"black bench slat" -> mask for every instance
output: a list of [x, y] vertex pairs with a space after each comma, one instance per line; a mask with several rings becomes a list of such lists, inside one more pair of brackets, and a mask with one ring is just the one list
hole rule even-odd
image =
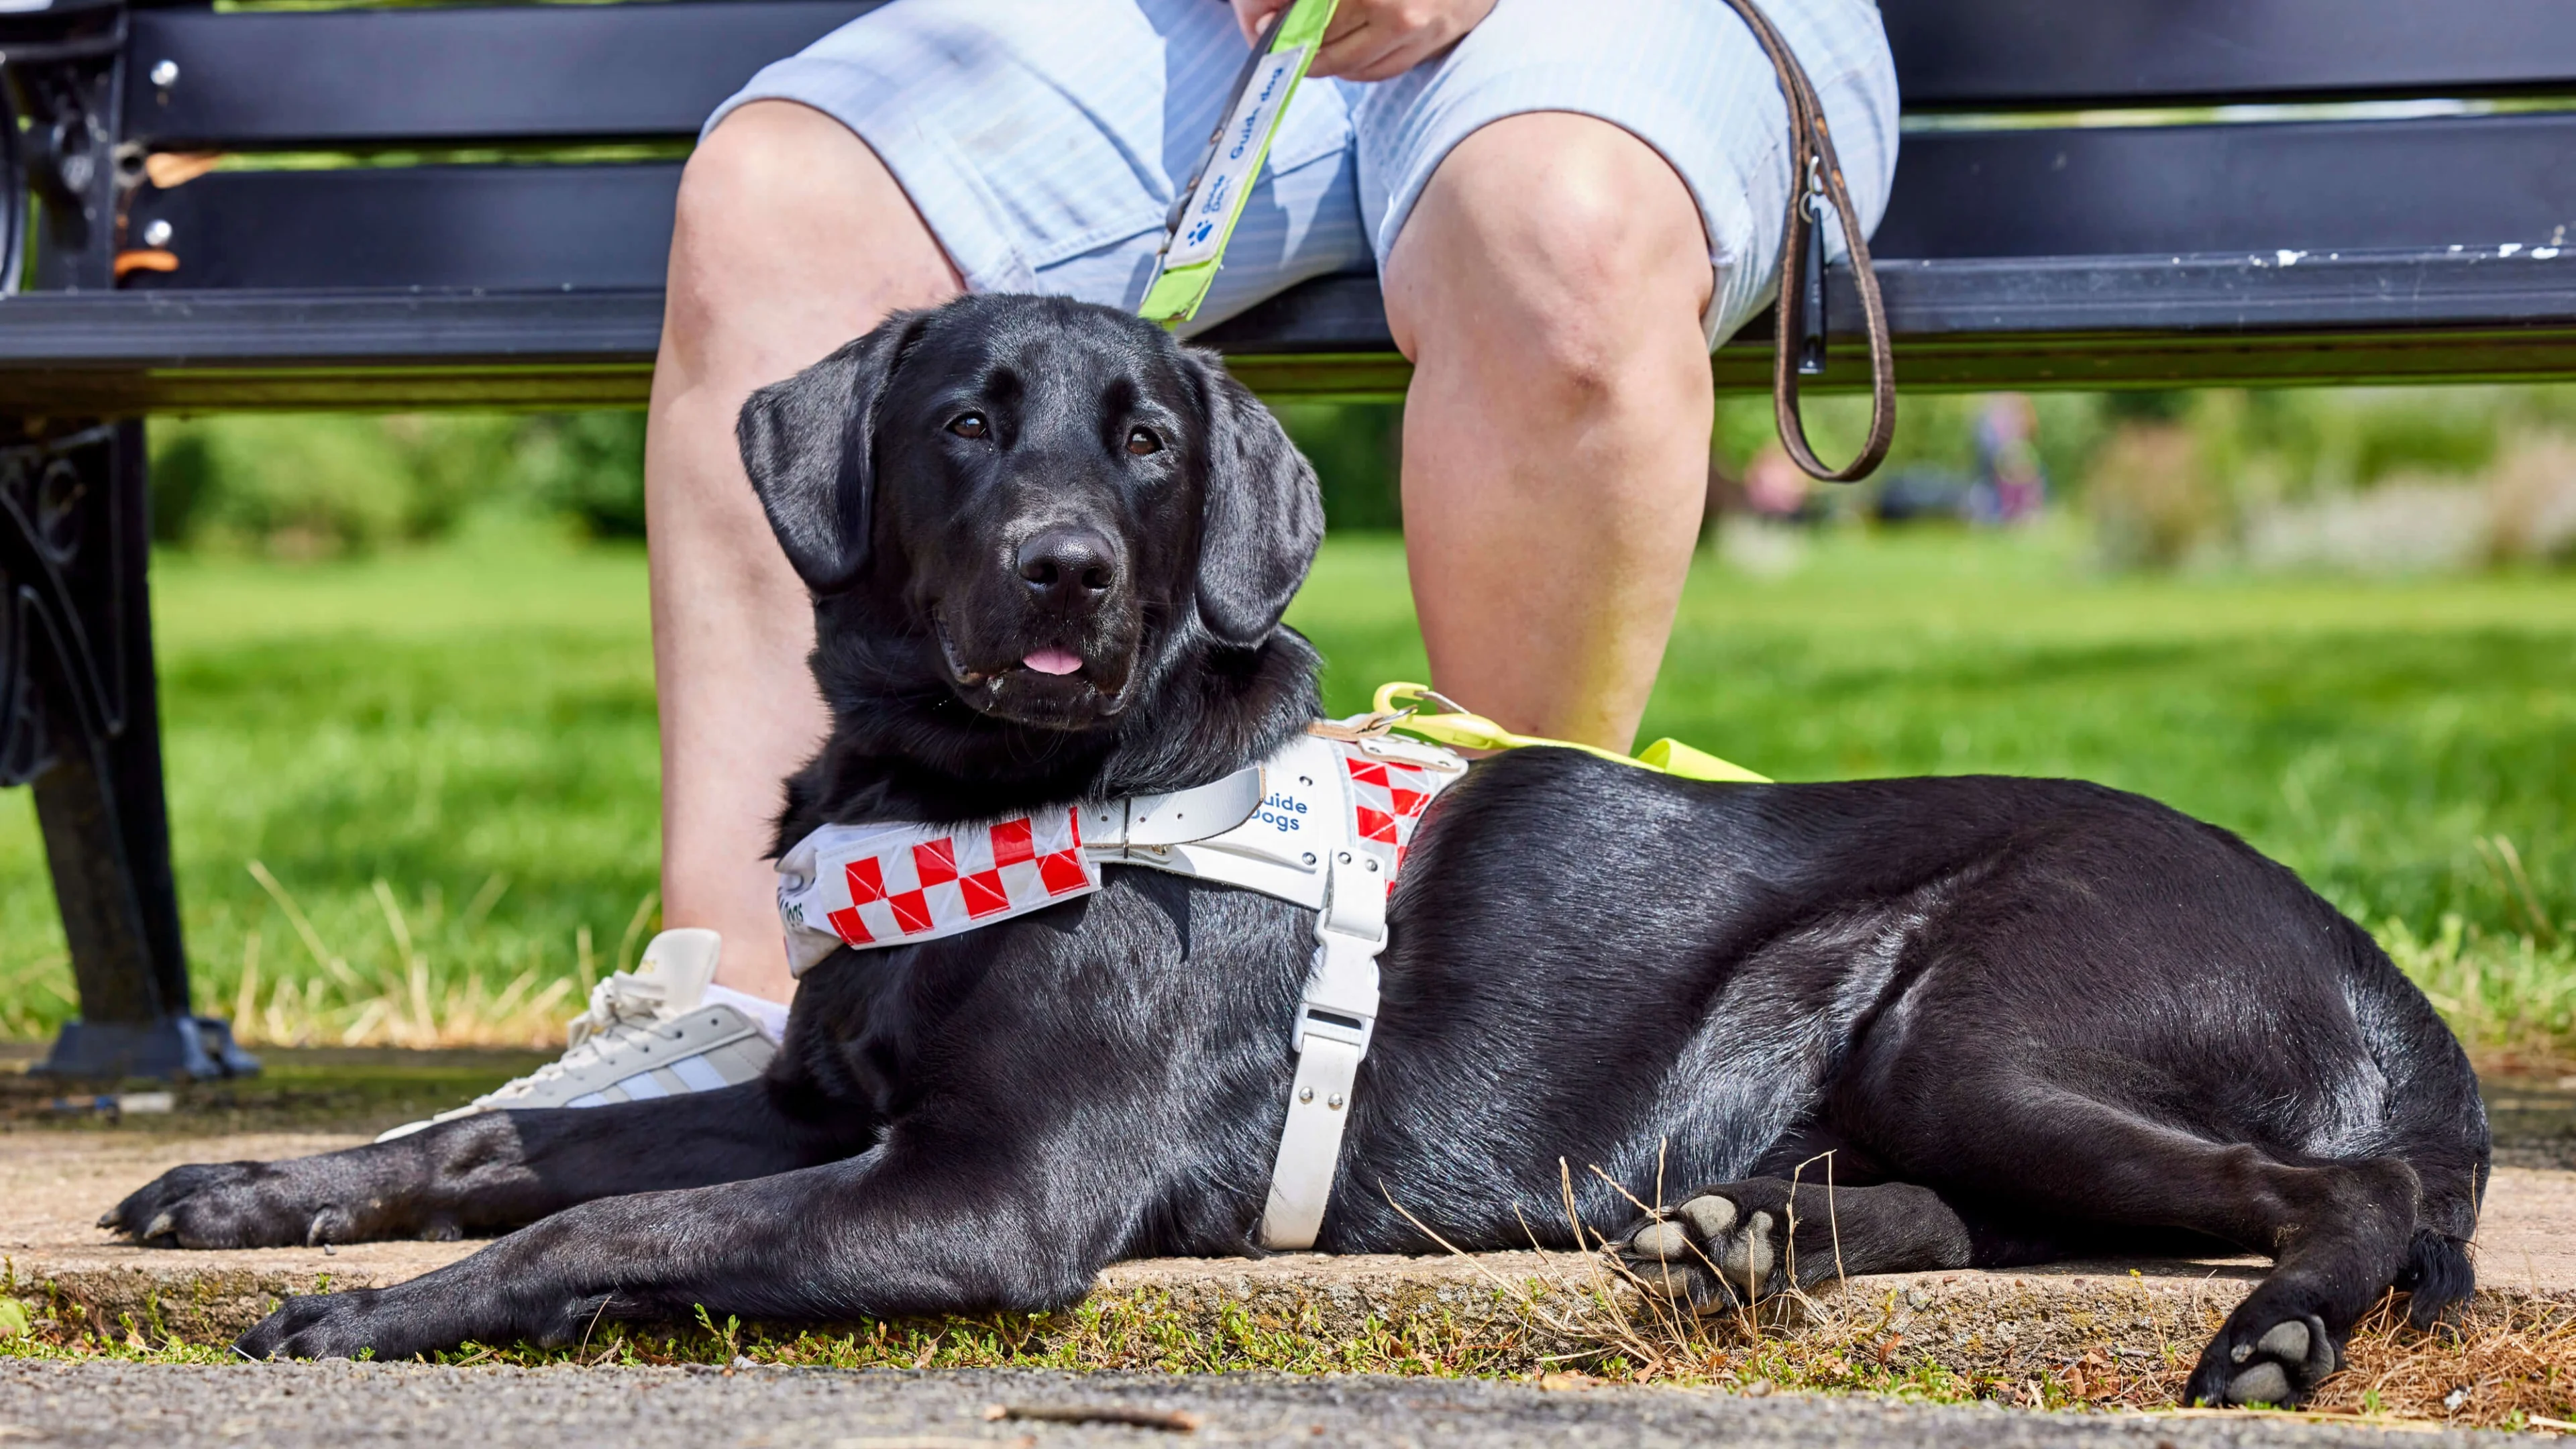
[[[1977, 336], [2096, 335], [2125, 330], [2243, 336], [2313, 334], [2335, 329], [2551, 327], [2576, 331], [2576, 251], [2549, 258], [2522, 248], [2509, 257], [2486, 251], [2379, 251], [2308, 256], [2285, 266], [2276, 257], [2230, 254], [1880, 261], [1881, 290], [1901, 354], [1907, 340]], [[1373, 276], [1319, 278], [1213, 328], [1199, 340], [1230, 353], [1360, 353], [1394, 348]], [[1859, 302], [1846, 268], [1828, 271], [1829, 307], [1844, 362], [1857, 361]], [[1767, 312], [1728, 346], [1769, 354]]]
[[[314, 146], [687, 135], [749, 74], [883, 0], [675, 0], [668, 3], [229, 14], [190, 10], [138, 10], [130, 50], [142, 73], [164, 58], [180, 66], [179, 82], [164, 92], [142, 83], [127, 89], [126, 134], [159, 145]], [[1886, 0], [1884, 12], [1907, 106], [1922, 109], [2466, 93], [2576, 87], [2576, 8], [2558, 0], [2479, 0], [2472, 25], [2455, 4], [2420, 0], [1993, 0]]]
[[[1957, 132], [1909, 137], [1891, 204], [1872, 249], [1887, 259], [2231, 253], [2552, 245], [2576, 216], [2576, 113], [2396, 122]], [[216, 172], [168, 191], [145, 187], [133, 200], [129, 236], [168, 220], [179, 272], [134, 274], [130, 288], [655, 287], [661, 284], [679, 163], [566, 166], [444, 166]]]
[[270, 407], [384, 410], [443, 405], [530, 408], [638, 405], [645, 396], [661, 324], [663, 292], [643, 290], [514, 293], [483, 291], [128, 291], [80, 294], [30, 293], [0, 303], [0, 403], [16, 411], [70, 414]]
[[[2307, 338], [2315, 346], [2336, 329], [2576, 328], [2576, 253], [2552, 257], [2481, 249], [2310, 254], [2286, 265], [2276, 256], [2234, 254], [2126, 257], [2005, 258], [1883, 262], [1879, 269], [1883, 295], [1900, 331], [1916, 336], [2173, 333]], [[1847, 322], [1858, 315], [1858, 301], [1837, 269], [1831, 304], [1834, 315]]]
[[665, 276], [680, 162], [599, 165], [508, 165], [215, 172], [168, 191], [147, 187], [135, 195], [127, 234], [140, 237], [161, 220], [171, 224], [167, 247], [181, 259], [176, 273], [133, 273], [126, 289], [320, 289], [361, 287], [659, 289]]
[[2576, 6], [2557, 0], [2166, 0], [1881, 0], [1904, 99], [1909, 108], [2288, 100], [2365, 95], [2437, 95], [2569, 87], [2576, 78]]
[[[2576, 326], [2576, 258], [2478, 252], [2360, 252], [2293, 263], [2243, 255], [1887, 261], [1879, 269], [1892, 325], [1900, 337], [2101, 333], [2126, 329], [2229, 334], [2282, 334], [2335, 328]], [[573, 358], [622, 362], [649, 358], [658, 337], [660, 288], [498, 289], [190, 290], [26, 294], [0, 305], [0, 372], [56, 359], [69, 366], [198, 367], [300, 362]], [[1231, 353], [1343, 355], [1393, 352], [1375, 278], [1343, 275], [1312, 281], [1203, 333], [1199, 341]], [[1859, 316], [1847, 271], [1830, 270], [1833, 318], [1846, 325]], [[1766, 316], [1734, 344], [1768, 353]]]
[[1927, 258], [2427, 247], [2559, 242], [2576, 218], [2576, 113], [2393, 121], [1922, 133], [1905, 137], [1887, 215], [1871, 243], [1874, 256]]
[[[605, 137], [693, 136], [713, 108], [768, 62], [785, 57], [883, 0], [677, 0], [673, 3], [239, 14], [149, 10], [134, 14], [128, 52], [137, 62], [124, 105], [126, 135], [157, 146], [348, 147], [405, 142], [539, 141]], [[177, 83], [160, 91], [143, 78], [163, 59], [178, 65]]]
[[[1899, 382], [1907, 387], [2175, 385], [2425, 377], [2501, 380], [2576, 374], [2576, 260], [2444, 251], [2313, 257], [2284, 268], [2275, 259], [2229, 256], [1888, 261], [1881, 277], [1898, 340]], [[25, 295], [0, 305], [0, 404], [64, 412], [235, 407], [542, 406], [627, 405], [642, 401], [660, 328], [659, 288], [573, 290], [145, 291]], [[1251, 384], [1274, 395], [1395, 396], [1409, 374], [1389, 339], [1374, 278], [1353, 275], [1312, 281], [1205, 334]], [[1769, 347], [1759, 323], [1716, 355], [1720, 388], [1755, 392], [1768, 386]], [[1865, 384], [1862, 349], [1845, 337], [1820, 389], [1853, 389]], [[1859, 315], [1847, 274], [1834, 270], [1832, 314], [1846, 324]]]

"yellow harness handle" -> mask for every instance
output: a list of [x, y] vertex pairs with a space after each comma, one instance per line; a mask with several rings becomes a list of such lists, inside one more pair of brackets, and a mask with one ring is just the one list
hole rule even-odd
[[1390, 727], [1446, 746], [1494, 750], [1539, 746], [1574, 749], [1605, 760], [1692, 780], [1770, 783], [1767, 777], [1669, 738], [1659, 739], [1633, 758], [1587, 744], [1515, 734], [1483, 716], [1468, 711], [1422, 684], [1392, 681], [1379, 687], [1373, 701], [1373, 712]]

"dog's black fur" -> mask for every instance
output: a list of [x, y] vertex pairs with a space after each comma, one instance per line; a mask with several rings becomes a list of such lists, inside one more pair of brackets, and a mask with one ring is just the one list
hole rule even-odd
[[[1630, 1226], [1623, 1251], [1654, 1285], [1707, 1308], [1830, 1276], [2228, 1243], [2274, 1256], [2277, 1265], [2207, 1347], [2189, 1392], [2208, 1401], [2295, 1401], [2334, 1367], [2351, 1324], [2390, 1285], [2411, 1289], [2419, 1322], [2462, 1297], [2490, 1142], [2473, 1075], [2456, 1041], [2364, 932], [2238, 838], [2138, 797], [2072, 781], [1958, 778], [1767, 786], [1683, 782], [1548, 748], [1483, 761], [1425, 817], [1393, 904], [1382, 1019], [1361, 1074], [1321, 1248], [1400, 1252], [1574, 1242], [1560, 1203], [1561, 1160], [1587, 1222], [1633, 1219], [1619, 1190], [1680, 1207]], [[1099, 894], [955, 938], [833, 957], [805, 976], [779, 1060], [763, 1082], [678, 1099], [467, 1117], [394, 1142], [296, 1161], [181, 1167], [126, 1199], [105, 1221], [141, 1241], [218, 1248], [517, 1229], [467, 1260], [396, 1287], [293, 1299], [241, 1342], [254, 1355], [411, 1354], [471, 1340], [571, 1341], [603, 1314], [800, 1319], [1069, 1303], [1119, 1257], [1249, 1252], [1292, 1080], [1287, 1034], [1310, 958], [1311, 915], [1268, 897], [1117, 867]], [[1269, 415], [1214, 363], [1131, 317], [1061, 301], [987, 296], [900, 317], [746, 406], [743, 455], [786, 552], [813, 592], [831, 739], [789, 785], [781, 845], [828, 821], [955, 820], [1207, 782], [1271, 752], [1317, 713], [1314, 652], [1278, 622], [1321, 533], [1314, 478]], [[1079, 655], [1078, 674], [1024, 667], [1042, 649]]]

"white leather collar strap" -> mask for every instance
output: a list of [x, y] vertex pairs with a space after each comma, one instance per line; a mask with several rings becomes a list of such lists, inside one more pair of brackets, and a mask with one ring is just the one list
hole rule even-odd
[[1191, 790], [1042, 812], [986, 825], [936, 826], [908, 823], [822, 826], [780, 860], [779, 901], [791, 966], [799, 974], [842, 947], [869, 949], [939, 939], [1097, 891], [1104, 863], [1142, 866], [1254, 890], [1316, 910], [1316, 953], [1289, 1042], [1298, 1059], [1286, 1122], [1260, 1230], [1263, 1246], [1283, 1250], [1311, 1248], [1330, 1197], [1358, 1068], [1373, 1035], [1388, 897], [1416, 825], [1432, 797], [1464, 774], [1467, 762], [1446, 749], [1386, 736], [1340, 739], [1303, 734], [1263, 764]]

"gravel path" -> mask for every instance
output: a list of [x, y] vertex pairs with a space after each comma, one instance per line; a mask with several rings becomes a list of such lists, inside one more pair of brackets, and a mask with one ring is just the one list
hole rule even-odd
[[[1961, 1449], [2216, 1449], [2220, 1446], [2471, 1443], [2467, 1434], [2390, 1438], [2385, 1431], [2246, 1414], [2199, 1417], [2045, 1414], [1980, 1407], [1904, 1406], [1859, 1398], [1731, 1397], [1676, 1390], [1618, 1389], [1548, 1392], [1523, 1384], [1353, 1377], [1067, 1375], [1035, 1372], [867, 1373], [761, 1368], [726, 1376], [706, 1369], [465, 1368], [337, 1363], [222, 1368], [0, 1360], [0, 1447], [253, 1445], [325, 1449], [383, 1443], [499, 1449], [613, 1444], [637, 1449], [812, 1445], [833, 1449], [971, 1449], [976, 1446], [1271, 1444], [1404, 1446], [1621, 1445], [1875, 1446], [1894, 1442]], [[1196, 1432], [986, 1419], [995, 1404], [1181, 1411], [1199, 1416]]]

